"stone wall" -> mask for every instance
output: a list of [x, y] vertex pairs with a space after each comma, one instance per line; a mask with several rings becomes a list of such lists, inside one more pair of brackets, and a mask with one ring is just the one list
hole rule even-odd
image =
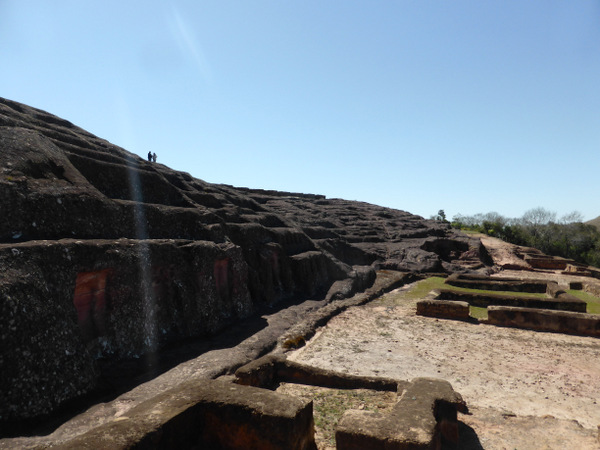
[[347, 410], [336, 426], [336, 448], [341, 450], [425, 448], [423, 449], [456, 448], [459, 443], [457, 411], [467, 413], [468, 409], [460, 394], [454, 391], [450, 383], [444, 380], [429, 378], [419, 378], [408, 381], [350, 375], [305, 366], [288, 360], [282, 355], [268, 355], [236, 370], [236, 383], [271, 388], [281, 382], [287, 382], [342, 389], [366, 389], [396, 391], [398, 395], [398, 401], [389, 414], [383, 415], [361, 410]]
[[596, 283], [584, 283], [583, 288], [584, 291], [589, 293], [598, 297], [600, 297], [600, 284]]
[[586, 303], [573, 296], [565, 294], [555, 298], [549, 298], [517, 296], [481, 293], [457, 292], [449, 290], [440, 290], [438, 299], [442, 300], [465, 301], [471, 305], [485, 308], [491, 305], [510, 306], [547, 309], [581, 312], [586, 312]]
[[52, 448], [62, 449], [97, 448], [125, 449], [188, 448], [291, 450], [316, 450], [312, 402], [280, 394], [264, 387], [272, 387], [285, 380], [298, 383], [346, 389], [361, 389], [388, 390], [397, 392], [398, 401], [389, 414], [380, 417], [361, 411], [346, 411], [336, 429], [336, 448], [345, 450], [369, 448], [393, 449], [414, 448], [443, 448], [459, 444], [457, 412], [468, 413], [466, 403], [447, 381], [430, 378], [419, 378], [409, 381], [401, 381], [372, 377], [361, 377], [308, 367], [289, 361], [282, 355], [269, 355], [240, 368], [236, 373], [236, 384], [223, 380], [192, 379], [143, 402], [117, 418], [70, 439], [53, 443]]
[[480, 275], [455, 273], [449, 276], [444, 283], [454, 286], [472, 289], [499, 291], [536, 293], [546, 293], [547, 282], [542, 280], [521, 280], [513, 278], [499, 277], [492, 277]]
[[541, 331], [546, 331], [585, 336], [600, 337], [600, 315], [589, 314], [563, 311], [555, 311], [524, 308], [496, 306], [490, 306], [488, 309], [488, 318], [487, 323], [500, 326], [505, 326], [531, 329]]
[[469, 319], [469, 303], [462, 301], [436, 300], [435, 299], [425, 299], [417, 302], [417, 314], [424, 316], [442, 318], [465, 320]]
[[428, 449], [459, 448], [459, 439], [457, 411], [466, 412], [465, 406], [460, 395], [454, 391], [448, 381], [432, 378], [418, 378], [413, 380], [404, 388], [398, 391], [399, 400], [387, 416], [362, 410], [347, 410], [336, 427], [336, 448], [340, 450], [360, 450], [364, 449], [379, 450]]
[[557, 257], [547, 256], [532, 256], [526, 255], [524, 259], [531, 267], [535, 269], [556, 270], [565, 270], [568, 264], [572, 263], [573, 261]]
[[[433, 290], [427, 298], [417, 302], [417, 314], [425, 316], [464, 320], [469, 314], [469, 305], [487, 308], [488, 318], [482, 322], [496, 325], [588, 336], [600, 337], [600, 315], [586, 314], [587, 303], [565, 292], [556, 282], [550, 281], [543, 284], [548, 298], [522, 297], [500, 294], [492, 294], [476, 292], [457, 292], [449, 290]], [[495, 283], [496, 279], [469, 275], [453, 275], [449, 278], [452, 285], [488, 287]], [[571, 284], [570, 289], [580, 289], [584, 287], [581, 282]], [[498, 286], [503, 286], [515, 280], [506, 279], [498, 281]], [[525, 288], [541, 290], [540, 286], [530, 285]]]

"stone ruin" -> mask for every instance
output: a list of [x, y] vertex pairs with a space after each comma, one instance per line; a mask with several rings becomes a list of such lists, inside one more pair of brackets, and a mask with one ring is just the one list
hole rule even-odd
[[460, 394], [456, 393], [447, 381], [430, 378], [419, 378], [409, 381], [353, 376], [307, 367], [288, 361], [284, 355], [269, 355], [238, 369], [233, 380], [189, 380], [130, 410], [126, 416], [54, 446], [58, 449], [101, 448], [192, 448], [237, 449], [269, 449], [316, 450], [312, 402], [280, 394], [271, 390], [281, 381], [346, 389], [365, 389], [393, 391], [397, 393], [398, 401], [387, 416], [359, 410], [347, 410], [336, 427], [336, 448], [340, 450], [377, 449], [395, 450], [455, 448], [459, 442], [457, 412], [468, 413], [468, 409]]
[[[459, 287], [478, 290], [535, 293], [546, 293], [546, 298], [511, 295], [507, 293], [495, 294], [476, 292], [459, 292], [452, 290], [434, 290], [427, 298], [417, 302], [417, 314], [425, 316], [463, 320], [471, 320], [469, 308], [470, 305], [487, 308], [488, 319], [480, 319], [479, 322], [500, 326], [505, 326], [585, 336], [600, 337], [600, 315], [586, 313], [586, 303], [578, 298], [567, 293], [555, 281], [533, 280], [525, 280], [503, 277], [491, 277], [468, 274], [453, 274], [446, 279], [445, 284]], [[583, 286], [581, 282], [569, 287], [580, 290]]]
[[71, 404], [96, 393], [107, 379], [106, 365], [134, 362], [147, 371], [160, 356], [162, 349], [210, 337], [278, 305], [316, 299], [327, 305], [349, 298], [373, 285], [377, 270], [399, 271], [405, 274], [446, 273], [484, 268], [490, 262], [479, 240], [462, 235], [444, 223], [427, 220], [403, 211], [318, 195], [278, 192], [211, 184], [160, 164], [147, 161], [46, 112], [0, 97], [0, 330], [0, 390], [0, 435], [14, 435], [48, 419]]

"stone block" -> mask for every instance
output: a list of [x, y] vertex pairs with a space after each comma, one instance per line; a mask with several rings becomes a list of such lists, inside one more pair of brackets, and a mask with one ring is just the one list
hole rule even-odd
[[546, 293], [549, 297], [556, 298], [560, 295], [565, 293], [567, 292], [563, 289], [559, 287], [558, 283], [553, 281], [548, 281], [546, 289]]
[[343, 374], [325, 369], [306, 366], [296, 362], [287, 360], [284, 355], [271, 355], [264, 356], [241, 367], [235, 372], [235, 383], [266, 388], [270, 388], [282, 382], [292, 383], [340, 389], [370, 389], [380, 391], [396, 391], [407, 382], [381, 377], [372, 377]]
[[528, 255], [525, 255], [524, 260], [532, 267], [536, 269], [555, 270], [566, 270], [567, 264], [575, 262], [574, 261], [558, 257], [554, 257], [541, 254], [532, 256]]
[[572, 312], [513, 307], [491, 306], [488, 309], [488, 323], [495, 325], [521, 328], [585, 336], [600, 337], [600, 315]]
[[248, 386], [242, 386], [218, 380], [195, 379], [191, 380], [142, 403], [114, 420], [73, 439], [53, 447], [59, 449], [80, 449], [84, 448], [105, 449], [158, 449], [191, 448], [277, 450], [315, 450], [312, 403], [266, 390]]
[[278, 381], [278, 376], [279, 368], [285, 361], [285, 356], [269, 354], [251, 362], [237, 369], [235, 373], [236, 378], [235, 382], [241, 385], [253, 386], [268, 389], [273, 387]]
[[336, 430], [336, 449], [341, 450], [353, 450], [366, 449], [375, 450], [440, 449], [444, 445], [458, 445], [458, 432], [457, 411], [467, 412], [467, 408], [460, 394], [455, 392], [448, 381], [430, 378], [419, 378], [414, 380], [400, 392], [400, 399], [388, 415], [367, 411], [351, 410], [346, 412], [338, 424]]
[[424, 316], [441, 318], [462, 319], [469, 319], [469, 304], [464, 301], [438, 300], [432, 299], [425, 299], [417, 302], [417, 314]]

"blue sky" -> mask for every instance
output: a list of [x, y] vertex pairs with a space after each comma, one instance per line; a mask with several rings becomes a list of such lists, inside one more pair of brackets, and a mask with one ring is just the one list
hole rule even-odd
[[209, 182], [323, 195], [373, 203], [429, 217], [444, 208], [448, 217], [495, 211], [507, 217], [520, 217], [526, 210], [540, 206], [562, 215], [578, 210], [587, 221], [600, 215], [600, 1], [402, 1], [320, 1], [86, 0], [0, 0], [0, 95], [53, 113], [144, 158], [148, 151], [157, 152], [159, 162]]

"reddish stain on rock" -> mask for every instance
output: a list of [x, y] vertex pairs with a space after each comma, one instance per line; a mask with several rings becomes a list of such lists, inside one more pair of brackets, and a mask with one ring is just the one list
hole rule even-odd
[[86, 341], [93, 339], [96, 337], [106, 334], [106, 306], [107, 302], [106, 289], [107, 279], [111, 271], [109, 268], [104, 270], [88, 272], [81, 272], [77, 275], [73, 302], [77, 311], [78, 319], [78, 323]]
[[155, 299], [159, 302], [168, 302], [173, 296], [173, 284], [174, 268], [171, 266], [154, 266], [152, 269], [152, 287]]
[[230, 294], [229, 271], [229, 258], [226, 258], [215, 261], [214, 266], [214, 276], [216, 287], [219, 297], [223, 300], [229, 299]]

